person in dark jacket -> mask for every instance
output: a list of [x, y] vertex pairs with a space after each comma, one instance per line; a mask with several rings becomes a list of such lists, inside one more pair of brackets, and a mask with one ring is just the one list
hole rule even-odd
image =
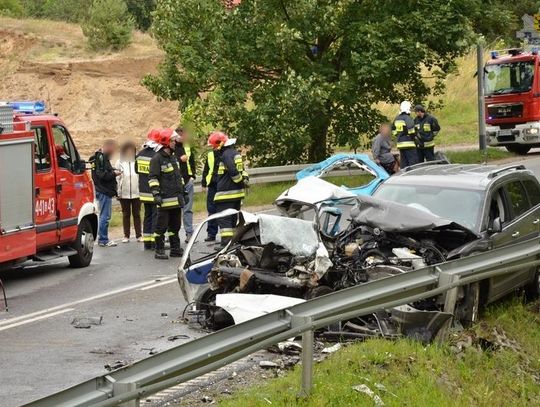
[[181, 225], [181, 209], [184, 205], [185, 200], [183, 180], [181, 174], [179, 163], [174, 153], [177, 135], [172, 129], [163, 129], [160, 134], [160, 143], [163, 147], [151, 158], [148, 184], [151, 189], [155, 202], [158, 207], [158, 217], [154, 235], [155, 237], [155, 259], [169, 259], [165, 251], [165, 234], [167, 233], [169, 237], [171, 257], [181, 257], [183, 252], [180, 246], [179, 232]]
[[[219, 150], [212, 149], [208, 153], [204, 164], [201, 183], [203, 188], [207, 193], [206, 202], [208, 217], [218, 212], [214, 200], [216, 194], [219, 160]], [[207, 223], [207, 236], [205, 240], [207, 242], [215, 242], [218, 231], [218, 224], [217, 220], [212, 220]]]
[[111, 164], [110, 159], [115, 153], [117, 149], [117, 143], [113, 140], [105, 140], [102, 148], [94, 153], [90, 160], [92, 168], [92, 177], [99, 209], [98, 242], [99, 246], [108, 247], [116, 246], [116, 242], [109, 240], [108, 233], [108, 229], [112, 211], [112, 200], [117, 194], [117, 182], [116, 177], [120, 175], [120, 171], [113, 168]]
[[411, 111], [411, 102], [405, 101], [400, 104], [400, 113], [394, 120], [392, 124], [392, 134], [397, 140], [397, 147], [400, 153], [400, 163], [401, 169], [418, 163], [418, 158], [415, 141], [416, 135], [415, 125], [413, 120], [410, 115]]
[[[218, 176], [215, 196], [214, 200], [217, 212], [221, 212], [227, 209], [233, 209], [240, 210], [242, 201], [245, 196], [245, 189], [249, 180], [247, 173], [244, 168], [242, 157], [234, 147], [237, 139], [229, 139], [228, 136], [221, 132], [214, 132], [210, 134], [208, 143], [215, 149], [220, 150], [220, 158], [218, 168]], [[223, 247], [227, 245], [233, 236], [238, 217], [236, 214], [219, 219], [218, 223], [220, 228], [221, 246]]]
[[160, 131], [157, 129], [153, 129], [148, 133], [147, 140], [143, 145], [142, 150], [136, 155], [136, 171], [139, 176], [139, 192], [140, 200], [143, 205], [144, 212], [143, 221], [143, 228], [142, 233], [145, 250], [154, 250], [154, 234], [157, 221], [157, 205], [155, 204], [151, 189], [148, 183], [151, 159], [162, 146], [158, 142]]
[[386, 170], [391, 175], [395, 173], [399, 170], [399, 162], [391, 151], [392, 146], [391, 143], [391, 128], [389, 124], [385, 123], [380, 125], [379, 132], [372, 142], [372, 155], [375, 162]]
[[423, 105], [416, 105], [415, 110], [416, 116], [414, 120], [417, 134], [417, 151], [419, 162], [430, 161], [435, 161], [435, 155], [434, 151], [435, 143], [434, 139], [438, 134], [441, 128], [436, 118], [427, 112]]
[[195, 155], [190, 143], [190, 135], [184, 128], [177, 128], [176, 133], [180, 136], [180, 141], [176, 143], [175, 153], [180, 165], [181, 172], [184, 182], [184, 186], [189, 202], [184, 205], [183, 212], [183, 217], [184, 229], [186, 234], [186, 238], [185, 242], [187, 243], [193, 234], [193, 214], [194, 182], [196, 178], [196, 164]]

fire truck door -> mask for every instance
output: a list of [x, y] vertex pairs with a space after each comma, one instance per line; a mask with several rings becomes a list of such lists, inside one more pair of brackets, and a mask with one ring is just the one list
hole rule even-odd
[[58, 230], [57, 215], [56, 181], [51, 152], [51, 146], [49, 140], [47, 127], [45, 125], [37, 125], [32, 128], [35, 136], [34, 156], [35, 176], [35, 216], [37, 236], [37, 247], [50, 246], [58, 241], [59, 237]]
[[60, 242], [71, 242], [75, 240], [77, 235], [78, 221], [78, 216], [81, 205], [84, 168], [79, 168], [80, 157], [70, 136], [66, 128], [59, 124], [52, 124], [52, 130], [54, 145], [54, 152], [56, 167], [56, 186], [58, 219], [60, 231]]

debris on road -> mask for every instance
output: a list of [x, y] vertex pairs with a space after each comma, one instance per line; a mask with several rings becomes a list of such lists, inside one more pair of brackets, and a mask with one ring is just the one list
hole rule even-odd
[[365, 384], [362, 384], [351, 387], [357, 392], [362, 393], [366, 395], [371, 398], [376, 406], [384, 406], [385, 404], [381, 398], [372, 390], [366, 385]]
[[189, 339], [191, 338], [187, 335], [181, 334], [177, 335], [174, 335], [167, 338], [167, 340], [172, 342], [180, 339]]
[[210, 397], [208, 396], [203, 396], [201, 399], [201, 401], [205, 403], [209, 403], [212, 404], [216, 402]]
[[276, 363], [271, 361], [264, 360], [259, 363], [259, 366], [264, 369], [277, 369], [281, 366]]
[[103, 367], [109, 371], [113, 371], [128, 365], [128, 362], [124, 360], [118, 360], [114, 362], [109, 364], [107, 364]]
[[111, 355], [115, 354], [115, 352], [111, 350], [98, 348], [95, 348], [91, 350], [90, 349], [89, 353], [101, 355]]
[[281, 352], [287, 355], [297, 355], [301, 353], [302, 352], [302, 348], [301, 344], [298, 343], [293, 341], [285, 341], [287, 342], [282, 342], [278, 343], [278, 347]]
[[97, 317], [75, 317], [71, 322], [71, 326], [72, 324], [75, 328], [82, 329], [88, 329], [92, 327], [90, 326], [95, 326], [102, 325], [103, 317], [104, 316], [101, 316]]
[[341, 349], [342, 345], [340, 343], [336, 343], [335, 345], [322, 349], [321, 353], [326, 354], [330, 354], [336, 352]]
[[148, 351], [149, 355], [153, 355], [158, 353], [159, 352], [155, 349], [157, 348], [151, 347], [153, 348], [141, 348], [141, 351]]
[[161, 315], [161, 317], [167, 317], [168, 315], [168, 313], [162, 312]]

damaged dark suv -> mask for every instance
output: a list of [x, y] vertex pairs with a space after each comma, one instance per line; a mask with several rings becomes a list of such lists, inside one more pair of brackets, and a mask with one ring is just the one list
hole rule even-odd
[[[506, 167], [429, 164], [411, 168], [385, 181], [376, 191], [374, 197], [356, 196], [341, 188], [314, 177], [305, 178], [278, 198], [275, 203], [283, 216], [239, 212], [240, 222], [234, 237], [228, 247], [216, 254], [205, 254], [196, 259], [191, 256], [191, 241], [180, 266], [179, 281], [185, 298], [199, 309], [213, 307], [217, 294], [236, 293], [274, 295], [308, 299], [346, 288], [395, 275], [538, 236], [540, 229], [540, 187], [535, 177], [521, 166]], [[346, 322], [340, 329], [352, 331], [358, 335], [379, 335], [388, 336], [404, 333], [429, 340], [452, 315], [442, 312], [445, 299], [443, 295]], [[475, 321], [481, 304], [490, 302], [520, 287], [526, 287], [531, 294], [537, 294], [540, 288], [538, 270], [525, 269], [514, 273], [465, 287], [460, 290], [455, 315], [464, 325]], [[430, 326], [432, 331], [423, 330], [423, 326]]]

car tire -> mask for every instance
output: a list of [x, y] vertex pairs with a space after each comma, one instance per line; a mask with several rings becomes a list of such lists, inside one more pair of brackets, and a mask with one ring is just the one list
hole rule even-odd
[[235, 324], [233, 317], [225, 310], [215, 305], [217, 294], [221, 294], [222, 290], [213, 290], [209, 287], [201, 293], [196, 300], [195, 304], [197, 309], [205, 313], [205, 320], [201, 325], [211, 328], [215, 330], [219, 330]]
[[538, 299], [540, 296], [540, 270], [537, 270], [532, 281], [525, 286], [525, 293], [527, 300], [531, 300], [530, 301]]
[[76, 240], [73, 244], [73, 248], [77, 251], [77, 254], [68, 257], [71, 267], [78, 268], [87, 267], [91, 262], [93, 256], [94, 242], [94, 236], [91, 224], [88, 219], [82, 219], [78, 227], [77, 236]]
[[504, 147], [510, 152], [513, 153], [520, 155], [525, 155], [530, 151], [531, 147], [517, 144], [513, 144], [515, 145], [508, 145]]
[[481, 296], [480, 283], [476, 282], [463, 287], [464, 292], [462, 298], [456, 303], [455, 314], [455, 319], [461, 323], [466, 328], [470, 327], [478, 321], [481, 304]]

